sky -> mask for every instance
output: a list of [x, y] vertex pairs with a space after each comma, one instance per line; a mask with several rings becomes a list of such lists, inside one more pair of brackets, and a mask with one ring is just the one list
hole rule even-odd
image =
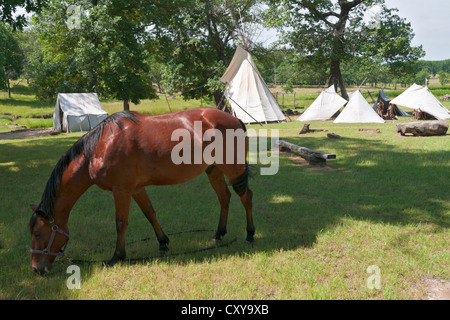
[[384, 0], [388, 8], [396, 8], [400, 11], [396, 12], [400, 17], [405, 18], [410, 23], [415, 35], [412, 41], [413, 46], [421, 45], [426, 54], [423, 60], [439, 60], [450, 59], [450, 0]]

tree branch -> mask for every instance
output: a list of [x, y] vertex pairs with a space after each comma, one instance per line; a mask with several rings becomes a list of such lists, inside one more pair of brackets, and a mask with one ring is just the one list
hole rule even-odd
[[365, 0], [355, 0], [351, 1], [345, 0], [339, 0], [339, 6], [342, 8], [346, 7], [345, 8], [345, 9], [350, 11], [353, 8], [357, 6]]
[[[328, 17], [333, 16], [339, 18], [339, 15], [336, 13], [331, 11], [326, 13], [321, 12], [311, 3], [307, 1], [309, 0], [301, 0], [299, 4], [306, 9], [308, 9], [310, 13], [314, 15], [314, 16], [322, 21], [334, 29], [336, 25], [328, 20], [327, 19]], [[363, 0], [359, 0], [357, 1], [361, 1]]]

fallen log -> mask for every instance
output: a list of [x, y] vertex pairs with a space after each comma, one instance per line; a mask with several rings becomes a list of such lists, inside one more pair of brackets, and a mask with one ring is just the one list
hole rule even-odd
[[296, 152], [300, 153], [302, 155], [306, 155], [308, 158], [310, 164], [324, 163], [329, 159], [336, 159], [336, 154], [332, 154], [324, 152], [312, 150], [308, 148], [302, 147], [285, 141], [281, 139], [278, 141], [278, 145], [279, 145], [281, 150], [286, 149]]
[[327, 136], [328, 138], [337, 139], [342, 139], [342, 136], [332, 133], [328, 133]]
[[403, 136], [407, 133], [411, 133], [415, 136], [423, 136], [446, 135], [449, 125], [444, 121], [441, 120], [437, 121], [416, 122], [396, 124], [397, 133]]

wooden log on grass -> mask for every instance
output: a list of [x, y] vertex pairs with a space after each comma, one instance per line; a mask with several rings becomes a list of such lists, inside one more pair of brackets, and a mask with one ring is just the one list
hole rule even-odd
[[341, 139], [343, 138], [339, 135], [332, 133], [328, 133], [327, 136], [328, 138], [335, 139]]
[[411, 133], [415, 136], [423, 136], [446, 135], [449, 125], [445, 121], [440, 120], [436, 121], [416, 122], [396, 124], [397, 132], [403, 136], [407, 133]]
[[336, 159], [336, 154], [332, 154], [324, 152], [312, 150], [308, 148], [302, 147], [285, 141], [281, 139], [278, 142], [278, 143], [282, 150], [283, 148], [288, 149], [292, 151], [300, 153], [302, 155], [306, 155], [308, 158], [310, 164], [323, 163], [324, 163], [329, 159]]

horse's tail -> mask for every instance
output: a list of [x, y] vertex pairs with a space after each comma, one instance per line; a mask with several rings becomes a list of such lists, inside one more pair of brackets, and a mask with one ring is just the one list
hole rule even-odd
[[[248, 181], [251, 176], [250, 168], [248, 163], [246, 159], [245, 164], [245, 170], [243, 174], [236, 180], [232, 182], [231, 183], [232, 186], [234, 191], [240, 196], [241, 196], [245, 193], [248, 188]], [[244, 132], [247, 132], [246, 126], [242, 120], [238, 119], [241, 125]], [[248, 137], [246, 137], [246, 148], [245, 152], [247, 157], [248, 147]]]
[[241, 119], [238, 119], [245, 133], [247, 131], [246, 128], [245, 124], [244, 123]]
[[247, 162], [245, 163], [246, 167], [244, 173], [237, 179], [231, 183], [233, 190], [240, 196], [241, 196], [245, 193], [248, 188], [249, 171], [249, 167]]

